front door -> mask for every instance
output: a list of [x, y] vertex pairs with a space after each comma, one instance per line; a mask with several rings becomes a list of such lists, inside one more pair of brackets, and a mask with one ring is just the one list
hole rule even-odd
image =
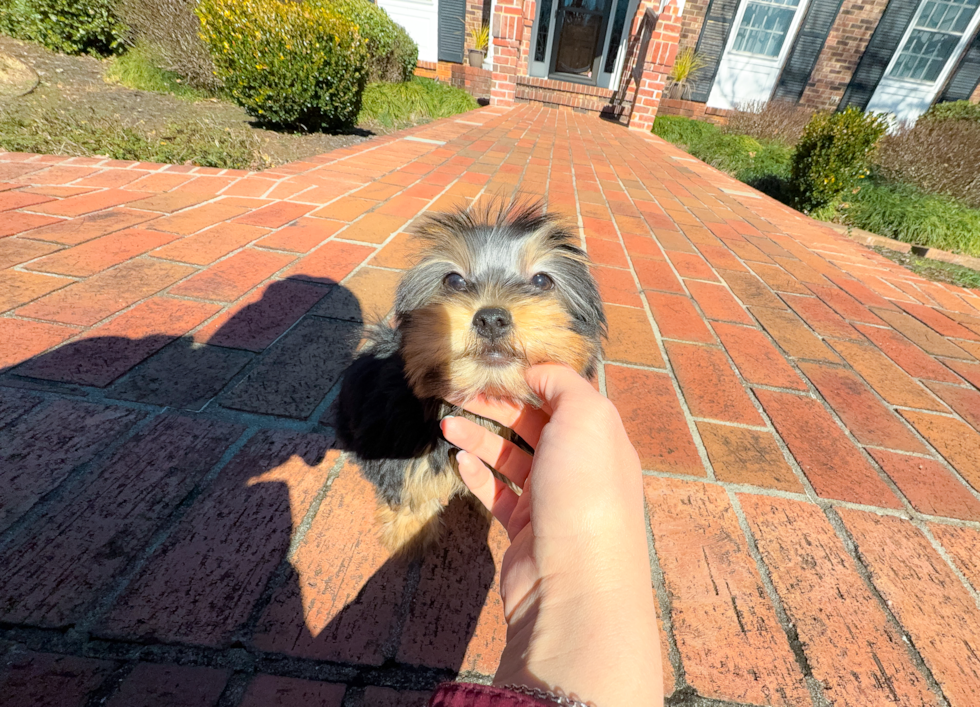
[[867, 107], [868, 111], [889, 113], [898, 123], [913, 123], [932, 104], [980, 22], [979, 0], [922, 0], [920, 5], [885, 73], [878, 85]]
[[601, 68], [611, 0], [557, 0], [550, 73], [556, 79], [596, 84]]
[[742, 0], [731, 32], [706, 105], [729, 110], [744, 104], [768, 103], [805, 12], [807, 0]]

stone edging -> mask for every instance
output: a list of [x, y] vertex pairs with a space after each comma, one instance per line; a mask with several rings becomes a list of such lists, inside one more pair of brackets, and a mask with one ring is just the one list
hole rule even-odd
[[980, 258], [960, 254], [956, 254], [938, 249], [915, 245], [877, 235], [873, 233], [860, 229], [832, 223], [824, 223], [829, 227], [865, 245], [878, 246], [905, 253], [911, 253], [917, 256], [958, 265], [980, 271]]

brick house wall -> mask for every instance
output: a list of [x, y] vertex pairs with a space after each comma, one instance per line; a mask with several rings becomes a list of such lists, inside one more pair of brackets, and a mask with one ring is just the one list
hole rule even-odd
[[695, 48], [702, 30], [705, 17], [710, 0], [687, 0], [683, 9], [683, 19], [681, 26], [679, 48]]
[[465, 49], [468, 50], [475, 48], [472, 38], [472, 33], [479, 30], [485, 22], [489, 22], [489, 18], [490, 0], [466, 0], [465, 23]]
[[969, 100], [974, 103], [980, 103], [980, 86], [979, 84], [972, 94]]
[[831, 110], [837, 107], [854, 72], [888, 3], [888, 0], [844, 0], [839, 13], [832, 27], [802, 96], [799, 105], [818, 110]]

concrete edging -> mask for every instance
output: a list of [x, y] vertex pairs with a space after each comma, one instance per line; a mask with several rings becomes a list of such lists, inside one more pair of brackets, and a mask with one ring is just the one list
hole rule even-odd
[[911, 253], [917, 256], [958, 265], [975, 270], [980, 271], [980, 258], [950, 252], [938, 249], [915, 245], [882, 236], [860, 229], [832, 223], [825, 224], [838, 232], [848, 236], [848, 237], [865, 245], [878, 246], [905, 253]]

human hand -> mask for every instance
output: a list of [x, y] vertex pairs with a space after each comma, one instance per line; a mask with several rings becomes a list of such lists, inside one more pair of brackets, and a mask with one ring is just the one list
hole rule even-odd
[[[571, 369], [553, 364], [534, 366], [527, 373], [528, 384], [544, 403], [541, 409], [479, 399], [465, 407], [472, 413], [495, 420], [515, 431], [536, 451], [532, 457], [513, 444], [466, 418], [446, 418], [441, 425], [446, 439], [461, 449], [456, 458], [463, 482], [506, 528], [511, 542], [502, 562], [500, 586], [509, 633], [494, 684], [521, 684], [551, 690], [557, 689], [604, 707], [662, 705], [662, 676], [644, 516], [640, 464], [614, 406]], [[519, 495], [492, 474], [487, 463], [523, 490]]]

